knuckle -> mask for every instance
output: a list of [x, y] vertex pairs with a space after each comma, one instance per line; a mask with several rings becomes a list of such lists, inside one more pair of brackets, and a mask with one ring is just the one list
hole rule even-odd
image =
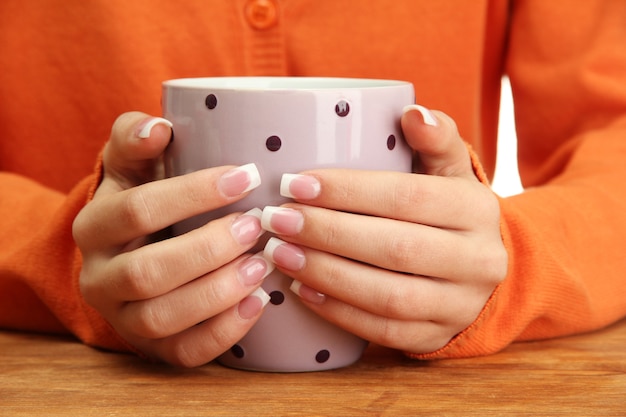
[[339, 283], [346, 282], [346, 278], [347, 271], [345, 267], [338, 262], [328, 262], [323, 265], [323, 275], [328, 284], [326, 285], [333, 287]]
[[157, 214], [151, 206], [145, 193], [139, 186], [130, 190], [124, 199], [120, 209], [120, 219], [125, 226], [142, 234], [148, 234], [154, 232], [154, 219], [157, 218]]
[[479, 217], [475, 219], [477, 224], [482, 224], [484, 228], [491, 231], [487, 234], [483, 235], [481, 244], [476, 245], [473, 249], [469, 248], [474, 257], [474, 270], [478, 272], [480, 280], [486, 284], [495, 286], [502, 281], [506, 277], [508, 266], [508, 253], [502, 241], [500, 229], [500, 207], [499, 202], [496, 197], [492, 195], [491, 191], [486, 190], [491, 194], [488, 198], [481, 198], [475, 211]]
[[238, 338], [233, 338], [231, 333], [223, 331], [213, 326], [209, 331], [209, 333], [205, 339], [206, 343], [189, 343], [189, 341], [183, 338], [176, 338], [170, 346], [167, 355], [167, 362], [180, 367], [189, 368], [200, 366], [212, 360], [220, 354], [224, 352], [237, 342]]
[[82, 210], [74, 219], [72, 223], [72, 235], [74, 240], [80, 248], [82, 241], [82, 237], [84, 234], [85, 227], [85, 223], [81, 214]]
[[483, 187], [484, 191], [490, 197], [483, 199], [486, 205], [486, 209], [489, 213], [494, 214], [499, 218], [500, 212], [500, 203], [494, 192], [487, 188], [488, 187]]
[[195, 368], [209, 361], [203, 359], [199, 353], [197, 347], [191, 345], [182, 341], [177, 340], [170, 346], [170, 350], [167, 355], [166, 361], [171, 364], [179, 367], [188, 368]]
[[199, 297], [199, 298], [203, 304], [211, 306], [218, 305], [223, 300], [233, 299], [240, 295], [238, 292], [238, 287], [233, 286], [230, 281], [218, 279], [205, 279], [203, 282], [202, 292]]
[[477, 198], [474, 199], [473, 203], [475, 206], [474, 212], [479, 216], [480, 216], [478, 220], [488, 224], [493, 224], [496, 220], [499, 224], [500, 214], [500, 204], [497, 198], [493, 192], [481, 184], [479, 184], [480, 190], [481, 192], [476, 193]]
[[194, 256], [203, 264], [208, 266], [212, 269], [222, 264], [228, 259], [232, 257], [231, 250], [231, 241], [220, 240], [218, 233], [201, 233], [200, 236], [201, 241], [200, 241], [198, 246], [199, 250], [194, 251]]
[[[224, 239], [220, 231], [216, 232], [211, 223], [192, 231], [186, 236], [189, 240], [188, 249], [181, 254], [177, 260], [177, 264], [185, 264], [189, 271], [196, 271], [198, 275], [216, 270], [231, 261], [237, 256], [241, 254], [241, 250], [233, 239]], [[162, 269], [166, 274], [168, 270], [167, 265], [163, 265]], [[169, 266], [169, 270], [174, 271], [173, 267]], [[151, 266], [156, 269], [156, 263]]]
[[413, 293], [407, 290], [406, 286], [400, 285], [391, 285], [385, 292], [383, 303], [384, 313], [385, 317], [397, 319], [407, 319], [415, 314], [415, 308], [416, 300]]
[[417, 207], [423, 206], [425, 202], [427, 202], [431, 200], [427, 187], [420, 187], [418, 182], [414, 181], [400, 181], [395, 184], [392, 191], [389, 195], [391, 199], [391, 201], [385, 203], [392, 211], [391, 212], [406, 215], [409, 211], [413, 211]]
[[147, 262], [140, 254], [129, 252], [121, 261], [119, 266], [115, 274], [115, 278], [111, 280], [111, 284], [118, 293], [124, 294], [126, 298], [133, 299], [146, 299], [155, 296], [154, 277], [159, 273], [155, 270], [156, 262]]
[[333, 221], [329, 218], [324, 227], [323, 233], [321, 236], [323, 240], [322, 247], [335, 247], [342, 239], [342, 235], [346, 232], [342, 231], [342, 225], [335, 221]]
[[[236, 331], [229, 327], [215, 326], [211, 328], [210, 336], [212, 343], [209, 352], [215, 352], [222, 353], [228, 349], [239, 340], [242, 336]], [[208, 352], [206, 353], [203, 352], [202, 358], [206, 356]], [[211, 354], [211, 359], [217, 354]]]
[[440, 331], [428, 338], [423, 340], [422, 345], [422, 353], [434, 352], [446, 346], [450, 341], [455, 334], [450, 334], [444, 331]]
[[90, 275], [84, 267], [83, 268], [80, 273], [79, 278], [79, 290], [85, 300], [88, 304], [93, 306], [98, 298], [100, 293], [99, 288], [95, 283], [95, 280], [91, 279]]
[[386, 258], [388, 259], [389, 265], [393, 265], [397, 270], [408, 271], [413, 270], [410, 266], [415, 260], [415, 254], [419, 252], [419, 248], [417, 242], [409, 237], [405, 236], [395, 236], [388, 239], [385, 252]]
[[489, 240], [475, 246], [475, 248], [471, 249], [467, 252], [472, 254], [471, 257], [465, 258], [473, 271], [476, 271], [467, 278], [472, 278], [476, 283], [485, 285], [491, 288], [495, 287], [505, 279], [508, 272], [508, 253], [498, 233], [497, 236], [492, 236]]
[[434, 352], [446, 346], [457, 333], [445, 325], [437, 323], [428, 323], [427, 325], [415, 327], [411, 333], [413, 337], [409, 339], [414, 341], [411, 346], [407, 346], [407, 350], [416, 353], [424, 354]]
[[506, 250], [503, 246], [499, 245], [490, 251], [485, 251], [486, 253], [479, 260], [480, 264], [478, 270], [482, 271], [483, 280], [487, 285], [494, 286], [502, 282], [506, 276], [508, 267], [508, 254]]
[[157, 339], [167, 336], [167, 319], [165, 309], [158, 308], [149, 302], [140, 303], [140, 304], [132, 313], [133, 315], [131, 329], [138, 336], [149, 339]]
[[89, 210], [89, 204], [79, 212], [74, 219], [72, 223], [72, 236], [77, 246], [82, 249], [86, 247], [88, 243], [88, 238], [93, 235], [90, 233]]
[[402, 332], [400, 331], [400, 327], [396, 321], [387, 319], [381, 321], [377, 334], [378, 334], [377, 343], [383, 346], [394, 347], [398, 345], [399, 341], [402, 341]]

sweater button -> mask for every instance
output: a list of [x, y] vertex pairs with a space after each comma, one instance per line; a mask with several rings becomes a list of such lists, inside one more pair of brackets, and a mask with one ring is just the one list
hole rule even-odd
[[278, 4], [273, 0], [249, 0], [245, 6], [245, 16], [249, 24], [256, 29], [262, 30], [270, 28], [276, 24], [278, 20]]

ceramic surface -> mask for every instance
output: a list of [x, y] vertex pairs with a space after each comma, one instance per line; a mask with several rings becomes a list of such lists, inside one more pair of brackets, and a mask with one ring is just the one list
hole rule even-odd
[[[243, 200], [224, 208], [174, 225], [174, 234], [181, 234], [233, 211], [245, 212], [254, 207], [277, 206], [289, 200], [279, 195], [280, 181], [283, 173], [294, 173], [313, 168], [334, 167], [411, 172], [411, 151], [404, 141], [400, 126], [403, 106], [414, 103], [414, 92], [411, 84], [399, 81], [327, 78], [265, 77], [232, 77], [171, 80], [163, 84], [163, 115], [173, 123], [174, 139], [166, 154], [166, 172], [168, 176], [180, 175], [212, 166], [257, 164], [263, 183]], [[244, 369], [283, 372], [314, 371], [346, 366], [359, 359], [367, 343], [318, 317], [300, 303], [297, 296], [289, 290], [291, 279], [275, 270], [264, 282], [263, 288], [272, 297], [261, 319], [241, 341], [218, 359], [224, 365]], [[255, 250], [262, 250], [265, 240]]]

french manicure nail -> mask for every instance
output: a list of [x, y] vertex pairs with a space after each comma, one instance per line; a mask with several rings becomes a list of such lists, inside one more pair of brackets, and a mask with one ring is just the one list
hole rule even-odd
[[237, 242], [238, 242], [242, 245], [250, 244], [260, 237], [265, 232], [261, 226], [261, 221], [262, 211], [258, 208], [253, 208], [235, 219], [231, 226], [231, 233]]
[[234, 197], [258, 187], [261, 183], [261, 179], [259, 171], [254, 163], [250, 163], [230, 170], [223, 174], [219, 181], [218, 186], [223, 194], [228, 197]]
[[243, 319], [251, 319], [255, 317], [260, 313], [270, 300], [270, 296], [260, 287], [251, 294], [240, 302], [238, 306], [238, 312], [239, 316]]
[[268, 240], [263, 252], [265, 257], [274, 263], [287, 269], [294, 271], [298, 271], [304, 268], [305, 264], [305, 259], [304, 252], [296, 246], [283, 241], [277, 238], [273, 237]]
[[432, 112], [428, 109], [420, 105], [416, 104], [411, 104], [413, 105], [408, 105], [403, 108], [403, 114], [413, 110], [417, 110], [422, 116], [424, 123], [427, 125], [435, 127], [438, 126], [438, 122], [436, 118]]
[[264, 258], [262, 252], [260, 252], [243, 261], [239, 266], [238, 271], [238, 279], [246, 286], [256, 285], [274, 271], [275, 267], [273, 263]]
[[143, 126], [140, 125], [139, 130], [137, 134], [138, 137], [144, 139], [149, 137], [154, 126], [158, 124], [163, 124], [170, 128], [174, 125], [168, 120], [163, 118], [158, 117], [154, 117], [147, 120]]
[[290, 290], [303, 299], [312, 303], [317, 304], [322, 304], [326, 301], [326, 297], [324, 294], [320, 293], [296, 280], [294, 280], [290, 286]]
[[308, 200], [313, 199], [319, 196], [321, 190], [321, 186], [318, 180], [314, 177], [306, 175], [286, 173], [282, 175], [280, 186], [280, 195], [289, 198], [294, 198], [304, 200]]
[[300, 232], [303, 228], [304, 220], [302, 213], [297, 210], [287, 208], [271, 206], [266, 206], [263, 210], [261, 220], [261, 227], [266, 230], [277, 234], [288, 235], [294, 235]]

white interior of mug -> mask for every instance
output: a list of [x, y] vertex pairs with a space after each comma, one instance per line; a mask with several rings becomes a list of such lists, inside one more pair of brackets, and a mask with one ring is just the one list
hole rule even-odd
[[202, 88], [240, 90], [290, 90], [294, 89], [307, 90], [347, 89], [353, 89], [376, 88], [405, 85], [408, 82], [394, 80], [347, 78], [317, 77], [208, 77], [206, 78], [188, 78], [168, 80], [163, 83], [166, 86], [185, 88]]

